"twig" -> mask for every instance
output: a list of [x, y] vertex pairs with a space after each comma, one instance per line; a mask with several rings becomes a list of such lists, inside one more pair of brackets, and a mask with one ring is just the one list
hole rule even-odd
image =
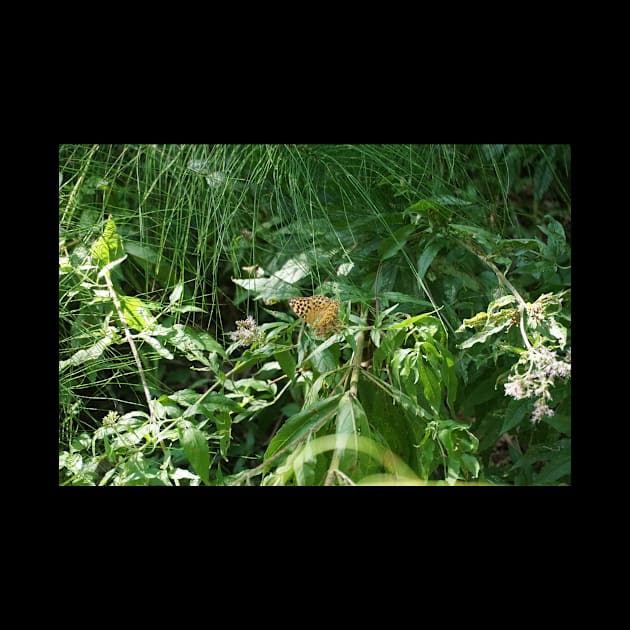
[[[108, 269], [102, 274], [105, 279], [109, 292], [117, 312], [120, 321], [125, 334], [126, 339], [130, 347], [137, 366], [148, 407], [151, 421], [155, 422], [154, 411], [151, 397], [142, 364], [134, 341], [127, 323], [115, 289], [111, 280], [110, 271]], [[167, 450], [161, 438], [159, 444], [165, 456], [167, 455]]]

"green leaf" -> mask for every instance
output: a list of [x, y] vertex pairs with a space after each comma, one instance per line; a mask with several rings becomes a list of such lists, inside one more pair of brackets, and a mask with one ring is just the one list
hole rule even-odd
[[427, 427], [426, 434], [426, 440], [418, 447], [419, 453], [419, 464], [421, 469], [420, 473], [422, 477], [426, 479], [441, 463], [440, 453], [434, 440], [430, 438], [430, 429]]
[[530, 275], [535, 278], [536, 278], [549, 269], [549, 263], [545, 261], [534, 261], [536, 262], [527, 263], [520, 265], [515, 266], [511, 273], [512, 275], [516, 274], [523, 275]]
[[439, 414], [441, 407], [441, 389], [439, 380], [429, 363], [427, 362], [420, 357], [418, 359], [418, 369], [421, 382], [423, 386], [423, 392], [425, 397], [431, 406], [432, 410], [435, 414]]
[[438, 438], [446, 450], [450, 455], [454, 450], [454, 445], [452, 432], [449, 428], [445, 428], [438, 431]]
[[544, 216], [547, 220], [547, 226], [540, 226], [540, 230], [548, 236], [548, 237], [561, 242], [564, 243], [566, 242], [566, 236], [564, 228], [562, 224], [558, 221], [557, 221], [552, 215], [548, 214]]
[[173, 304], [177, 304], [180, 300], [184, 290], [184, 283], [178, 283], [173, 290], [169, 296], [169, 303]]
[[556, 261], [562, 258], [567, 253], [566, 238], [564, 228], [560, 222], [559, 222], [550, 215], [546, 215], [547, 221], [547, 226], [539, 226], [540, 230], [547, 235], [547, 242], [543, 249], [543, 253], [546, 258], [551, 261]]
[[470, 205], [469, 201], [462, 200], [456, 197], [449, 195], [443, 195], [434, 198], [422, 199], [410, 206], [403, 212], [403, 216], [410, 216], [419, 215], [427, 218], [430, 224], [435, 228], [440, 228], [446, 226], [454, 212], [445, 206], [449, 205], [462, 206]]
[[418, 213], [425, 214], [431, 209], [435, 207], [435, 201], [431, 199], [421, 199], [404, 210], [403, 215], [404, 216], [414, 213]]
[[[273, 272], [273, 277], [284, 281], [285, 285], [293, 287], [303, 278], [308, 275], [312, 261], [309, 261], [309, 257], [305, 254], [301, 254], [286, 261], [280, 269]], [[293, 292], [285, 297], [289, 297], [295, 294], [295, 289], [291, 288]]]
[[168, 342], [173, 345], [191, 361], [198, 361], [209, 367], [213, 367], [212, 360], [205, 353], [207, 352], [219, 354], [222, 358], [226, 356], [225, 350], [211, 335], [205, 332], [198, 332], [180, 324], [175, 324], [168, 331], [166, 335]]
[[213, 393], [206, 396], [203, 400], [192, 405], [184, 412], [184, 417], [190, 417], [197, 414], [201, 414], [210, 419], [213, 419], [216, 411], [239, 412], [244, 410], [238, 403], [222, 394]]
[[359, 383], [359, 395], [364, 405], [369, 411], [373, 434], [377, 436], [379, 441], [384, 443], [405, 461], [409, 460], [410, 445], [414, 441], [402, 408], [395, 404], [394, 400], [379, 387], [375, 387], [373, 383], [366, 380]]
[[430, 241], [427, 244], [419, 258], [417, 264], [418, 276], [420, 279], [424, 278], [426, 272], [441, 248], [445, 245], [446, 241], [442, 238], [435, 238]]
[[61, 372], [68, 367], [77, 365], [98, 359], [103, 353], [105, 349], [114, 343], [115, 335], [113, 331], [108, 331], [108, 333], [89, 348], [80, 349], [68, 359], [59, 362], [59, 371]]
[[460, 473], [461, 467], [461, 461], [457, 454], [449, 454], [447, 461], [447, 476], [446, 480], [449, 485], [454, 485], [457, 480], [462, 478]]
[[[159, 252], [149, 246], [126, 239], [124, 246], [125, 251], [130, 255], [152, 265], [158, 263], [160, 259], [160, 255]], [[183, 286], [182, 284], [177, 286]]]
[[550, 334], [558, 340], [560, 348], [564, 349], [567, 339], [567, 329], [556, 321], [556, 319], [552, 316], [547, 319], [547, 328]]
[[337, 434], [352, 434], [357, 432], [357, 425], [353, 405], [353, 396], [348, 392], [347, 392], [342, 395], [338, 405], [337, 414], [336, 430]]
[[498, 325], [493, 327], [489, 330], [485, 330], [475, 334], [471, 337], [462, 343], [457, 345], [457, 348], [461, 349], [465, 349], [470, 347], [478, 343], [482, 343], [486, 341], [489, 337], [499, 332], [511, 324], [511, 320], [506, 318], [506, 320]]
[[479, 475], [480, 469], [480, 465], [478, 459], [474, 456], [467, 453], [463, 453], [460, 457], [464, 468], [468, 470], [472, 475], [475, 479]]
[[374, 367], [374, 371], [378, 372], [383, 362], [390, 363], [390, 356], [404, 343], [405, 335], [405, 331], [400, 329], [396, 330], [389, 329], [381, 340], [379, 345], [375, 351], [373, 361]]
[[412, 225], [405, 225], [394, 232], [392, 236], [387, 238], [382, 241], [378, 249], [380, 260], [383, 261], [393, 257], [404, 247], [407, 241], [408, 237], [416, 231], [416, 226]]
[[309, 356], [303, 360], [303, 363], [309, 360], [316, 371], [322, 374], [335, 370], [339, 364], [338, 358], [339, 354], [338, 344], [336, 340], [336, 336], [332, 335], [329, 339], [318, 345], [314, 351]]
[[508, 403], [503, 424], [500, 431], [501, 436], [504, 433], [509, 431], [521, 423], [521, 422], [532, 408], [532, 401], [529, 399], [525, 399], [515, 400], [513, 399]]
[[290, 352], [285, 350], [285, 351], [276, 352], [274, 355], [284, 373], [291, 379], [295, 375], [296, 365], [295, 360]]
[[[164, 419], [165, 418], [175, 418], [181, 415], [181, 408], [176, 404], [166, 395], [162, 395], [155, 403], [155, 412], [158, 418]], [[199, 396], [195, 391], [195, 396]]]
[[342, 395], [339, 394], [319, 401], [288, 419], [285, 423], [279, 430], [271, 441], [264, 455], [264, 459], [267, 459], [289, 443], [307, 433], [316, 423], [330, 415], [332, 417], [332, 411]]
[[[337, 449], [342, 457], [347, 446], [351, 448], [353, 452], [353, 459], [356, 460], [357, 450], [357, 437], [359, 426], [367, 426], [367, 417], [361, 404], [356, 397], [349, 392], [346, 392], [339, 401], [337, 412], [336, 432], [337, 440]], [[344, 462], [345, 466], [352, 464], [348, 462]]]
[[195, 486], [199, 485], [199, 476], [192, 472], [186, 469], [178, 468], [172, 473], [171, 473], [170, 477], [174, 482], [177, 487], [183, 485], [179, 482], [183, 480], [188, 480], [190, 486]]
[[287, 299], [296, 295], [296, 290], [294, 286], [274, 276], [273, 278], [231, 279], [235, 284], [256, 294], [257, 294], [257, 299], [261, 299], [268, 303], [272, 303], [282, 299]]
[[234, 381], [226, 381], [225, 386], [226, 388], [230, 388], [234, 391], [242, 394], [246, 396], [251, 396], [252, 394], [251, 389], [255, 392], [261, 392], [275, 395], [277, 388], [275, 383], [268, 382], [270, 381], [253, 378], [245, 378]]
[[145, 333], [141, 333], [137, 336], [145, 341], [149, 345], [163, 358], [169, 360], [173, 360], [174, 356], [168, 349], [163, 346], [157, 338], [152, 336]]
[[222, 457], [226, 460], [228, 451], [232, 438], [231, 433], [232, 419], [228, 412], [222, 412], [218, 414], [215, 414], [213, 418], [219, 437], [219, 446]]
[[116, 225], [113, 219], [109, 217], [105, 225], [102, 236], [95, 241], [91, 249], [91, 255], [94, 262], [100, 270], [111, 262], [120, 258], [123, 254], [122, 246], [118, 235]]
[[545, 416], [542, 421], [555, 429], [562, 434], [571, 435], [571, 415], [557, 413], [552, 416]]
[[112, 269], [116, 267], [126, 260], [127, 255], [125, 255], [116, 259], [102, 267], [97, 277], [100, 278], [110, 273]]
[[569, 449], [563, 449], [558, 455], [551, 459], [547, 463], [534, 478], [535, 484], [546, 484], [555, 482], [571, 474], [571, 453]]
[[195, 471], [206, 484], [209, 484], [209, 473], [210, 459], [209, 448], [206, 436], [203, 432], [195, 427], [189, 422], [184, 422], [178, 428], [179, 435], [181, 443], [187, 458]]
[[416, 305], [421, 307], [432, 308], [432, 304], [426, 300], [400, 292], [394, 291], [383, 291], [381, 294], [381, 298], [383, 302], [394, 303], [394, 306], [381, 312], [379, 316], [379, 321], [382, 321], [382, 316], [386, 314], [386, 310], [394, 310], [397, 305], [396, 303]]
[[458, 424], [454, 430], [457, 434], [457, 442], [458, 450], [469, 453], [476, 453], [479, 448], [479, 439], [466, 427]]
[[542, 244], [538, 239], [518, 238], [514, 238], [510, 239], [501, 239], [497, 244], [497, 251], [505, 254], [509, 254], [513, 256], [520, 256], [529, 252], [536, 252], [540, 251]]
[[410, 317], [386, 327], [384, 327], [384, 330], [394, 330], [408, 327], [423, 321], [423, 320], [427, 320], [428, 328], [426, 329], [430, 334], [431, 337], [434, 330], [436, 333], [440, 323], [432, 315], [433, 311], [431, 312], [417, 315]]
[[159, 400], [162, 401], [164, 398], [164, 401], [172, 400], [183, 406], [188, 406], [193, 404], [199, 399], [200, 395], [199, 393], [191, 389], [181, 389], [183, 390], [178, 390], [167, 396], [161, 396]]
[[409, 375], [409, 364], [406, 359], [410, 356], [413, 357], [413, 349], [409, 348], [399, 348], [392, 353], [390, 360], [391, 369], [395, 377], [405, 377]]
[[[466, 396], [462, 399], [463, 413], [467, 416], [474, 416], [476, 413], [476, 408], [491, 399], [499, 397], [504, 398], [497, 391], [495, 386], [496, 382], [496, 374], [492, 372], [488, 376], [482, 378], [471, 386], [466, 393]], [[501, 434], [497, 433], [497, 437]]]
[[498, 238], [495, 234], [478, 226], [462, 224], [457, 224], [451, 223], [448, 228], [457, 234], [462, 238], [467, 239], [471, 238], [481, 245], [482, 245], [486, 252], [494, 252]]
[[488, 306], [487, 312], [489, 316], [498, 314], [503, 308], [509, 305], [517, 302], [515, 296], [507, 294], [509, 295], [504, 295], [490, 302]]
[[434, 339], [433, 343], [441, 360], [440, 379], [441, 387], [446, 387], [447, 391], [447, 401], [448, 407], [452, 410], [457, 397], [458, 387], [458, 378], [455, 366], [455, 361], [452, 355], [446, 346]]
[[119, 299], [123, 316], [128, 327], [138, 331], [141, 331], [151, 326], [155, 321], [151, 314], [149, 307], [140, 298], [125, 296], [120, 296]]

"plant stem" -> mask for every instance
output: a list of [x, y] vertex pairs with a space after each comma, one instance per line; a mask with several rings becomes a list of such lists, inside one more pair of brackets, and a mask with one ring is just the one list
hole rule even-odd
[[[154, 410], [151, 397], [145, 376], [143, 367], [135, 344], [129, 328], [126, 322], [117, 294], [110, 277], [110, 272], [106, 271], [103, 275], [107, 284], [108, 289], [124, 331], [126, 339], [130, 347], [137, 366], [139, 375], [147, 402], [151, 421], [155, 423]], [[167, 455], [167, 450], [161, 438], [159, 444], [165, 456]]]
[[[350, 397], [356, 398], [358, 390], [358, 385], [361, 369], [361, 365], [365, 336], [364, 330], [360, 330], [357, 336], [357, 347], [352, 359], [352, 374], [350, 382]], [[335, 475], [338, 471], [340, 457], [338, 449], [335, 449], [332, 456], [331, 461], [324, 484], [324, 486], [332, 485]], [[362, 317], [365, 315], [362, 312]]]

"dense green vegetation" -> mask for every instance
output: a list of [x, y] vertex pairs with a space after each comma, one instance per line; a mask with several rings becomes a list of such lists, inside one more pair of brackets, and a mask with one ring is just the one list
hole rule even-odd
[[[571, 153], [569, 145], [60, 145], [59, 150], [59, 396], [60, 485], [281, 485], [428, 484], [553, 485], [571, 483], [570, 313], [571, 259]], [[289, 297], [324, 297], [288, 304]]]

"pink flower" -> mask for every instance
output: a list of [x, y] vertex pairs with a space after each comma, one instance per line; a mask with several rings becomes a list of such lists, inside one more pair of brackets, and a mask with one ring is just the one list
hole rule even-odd
[[262, 332], [258, 329], [254, 318], [250, 315], [244, 320], [236, 321], [237, 330], [230, 333], [230, 339], [233, 341], [237, 341], [244, 346], [248, 346], [262, 338]]

